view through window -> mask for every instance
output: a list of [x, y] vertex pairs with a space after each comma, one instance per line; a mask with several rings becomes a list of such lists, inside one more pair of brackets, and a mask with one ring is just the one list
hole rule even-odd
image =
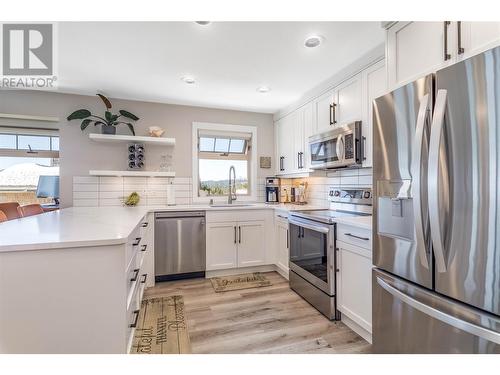
[[40, 176], [59, 176], [59, 138], [56, 132], [39, 131], [38, 129], [8, 129], [0, 127], [0, 202], [17, 202], [21, 205], [36, 203], [53, 203], [53, 197], [37, 197], [36, 190]]
[[198, 157], [199, 169], [199, 196], [224, 196], [229, 194], [229, 171], [231, 166], [235, 166], [236, 178], [236, 194], [241, 195], [250, 195], [249, 175], [250, 157], [249, 159], [250, 139], [244, 137], [210, 136], [199, 136], [199, 153]]

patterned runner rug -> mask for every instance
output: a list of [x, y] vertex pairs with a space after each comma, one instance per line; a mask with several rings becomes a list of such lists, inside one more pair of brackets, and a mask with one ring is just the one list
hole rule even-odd
[[244, 274], [239, 275], [220, 277], [215, 277], [210, 279], [215, 292], [223, 292], [227, 291], [262, 287], [271, 286], [272, 284], [264, 275], [259, 272], [254, 273]]
[[138, 324], [135, 332], [131, 352], [133, 354], [182, 354], [191, 353], [191, 346], [189, 338], [189, 334], [184, 312], [183, 296], [177, 295], [168, 297], [152, 298], [146, 299], [142, 301], [138, 320]]

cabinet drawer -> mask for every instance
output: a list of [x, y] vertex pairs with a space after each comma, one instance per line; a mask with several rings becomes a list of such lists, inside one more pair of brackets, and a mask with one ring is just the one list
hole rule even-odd
[[372, 234], [370, 230], [365, 229], [347, 225], [341, 224], [337, 226], [337, 241], [340, 241], [357, 246], [370, 250], [372, 249]]
[[274, 216], [275, 218], [275, 222], [281, 222], [283, 223], [288, 222], [288, 218], [289, 214], [288, 211], [276, 211]]
[[206, 211], [206, 219], [207, 223], [227, 222], [244, 221], [265, 220], [266, 214], [270, 214], [270, 211], [266, 210], [228, 210], [224, 211]]
[[129, 237], [128, 241], [126, 245], [126, 261], [127, 269], [130, 262], [136, 251], [140, 245], [142, 239], [140, 231], [140, 226], [138, 226]]

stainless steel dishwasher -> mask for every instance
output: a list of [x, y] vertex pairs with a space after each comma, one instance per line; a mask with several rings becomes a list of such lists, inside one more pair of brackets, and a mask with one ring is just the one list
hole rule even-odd
[[155, 257], [155, 281], [162, 281], [172, 280], [195, 277], [204, 277], [206, 267], [205, 262], [206, 256], [205, 252], [206, 246], [205, 240], [206, 236], [205, 219], [205, 212], [159, 212], [155, 214], [155, 245], [154, 249]]

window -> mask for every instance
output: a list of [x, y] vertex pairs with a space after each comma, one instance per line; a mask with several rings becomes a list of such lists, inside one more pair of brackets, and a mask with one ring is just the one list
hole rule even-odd
[[198, 123], [193, 123], [193, 201], [203, 201], [229, 196], [229, 171], [231, 166], [235, 167], [236, 181], [235, 187], [238, 200], [256, 200], [255, 182], [256, 166], [256, 150], [252, 140], [256, 139], [256, 128], [247, 126]]
[[39, 177], [46, 175], [59, 175], [59, 136], [57, 131], [51, 130], [24, 128], [9, 128], [0, 126], [0, 202], [16, 201], [22, 205], [33, 203], [47, 203], [52, 202], [52, 198], [37, 198], [36, 193]]

